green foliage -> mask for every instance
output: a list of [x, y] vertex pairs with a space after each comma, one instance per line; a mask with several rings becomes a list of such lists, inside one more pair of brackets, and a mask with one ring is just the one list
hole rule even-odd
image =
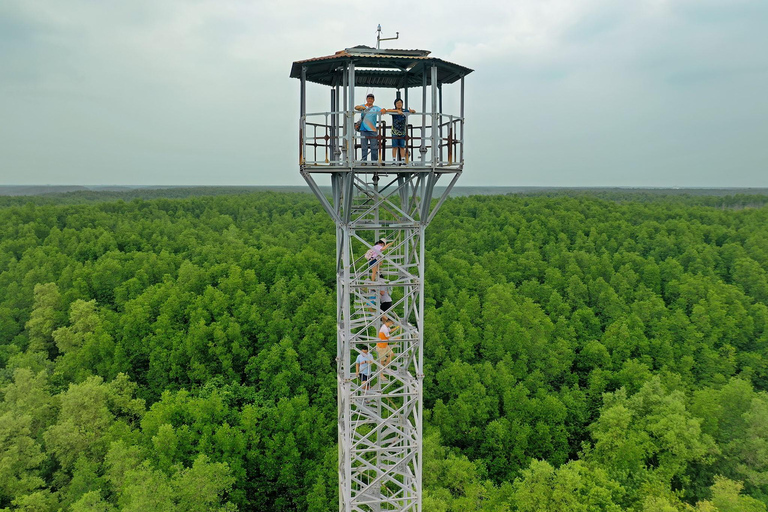
[[751, 497], [740, 495], [743, 487], [740, 483], [732, 481], [722, 477], [716, 477], [711, 489], [712, 493], [712, 497], [711, 501], [698, 502], [696, 510], [718, 512], [764, 512], [768, 509], [765, 504]]
[[558, 512], [564, 510], [579, 512], [621, 512], [622, 508], [617, 503], [625, 491], [617, 482], [610, 479], [605, 471], [597, 467], [591, 467], [581, 461], [572, 461], [555, 469], [548, 462], [532, 460], [528, 469], [523, 470], [521, 478], [516, 481], [513, 499], [519, 512]]
[[721, 448], [721, 454], [711, 469], [701, 471], [707, 475], [704, 481], [710, 481], [715, 474], [743, 482], [752, 495], [765, 499], [768, 495], [768, 394], [764, 392], [756, 392], [748, 381], [740, 379], [731, 379], [726, 385], [718, 389], [704, 388], [695, 393], [691, 409], [703, 419], [702, 428], [713, 436]]
[[[425, 329], [425, 511], [597, 510], [670, 511], [766, 510], [768, 491], [768, 198], [760, 196], [673, 196], [614, 192], [451, 198], [427, 231]], [[0, 510], [58, 511], [177, 510], [327, 511], [337, 507], [334, 228], [316, 200], [309, 194], [177, 189], [3, 199], [0, 215]]]
[[171, 477], [162, 471], [154, 469], [146, 462], [125, 473], [120, 487], [116, 489], [120, 496], [118, 502], [122, 511], [141, 512], [228, 512], [237, 510], [232, 503], [221, 504], [221, 496], [230, 489], [234, 479], [229, 473], [229, 469], [225, 463], [211, 463], [206, 455], [200, 453], [190, 468], [174, 467]]
[[711, 437], [701, 431], [699, 419], [695, 418], [687, 411], [684, 394], [678, 391], [666, 392], [658, 377], [654, 377], [630, 398], [623, 389], [606, 395], [600, 417], [590, 427], [595, 444], [585, 446], [585, 459], [605, 469], [610, 476], [628, 489], [629, 503], [645, 494], [654, 494], [664, 489], [671, 489], [674, 482], [685, 482], [687, 469], [694, 463], [711, 463], [713, 457], [719, 451]]
[[509, 502], [510, 486], [495, 487], [492, 482], [483, 478], [483, 469], [481, 464], [469, 460], [464, 456], [440, 446], [439, 434], [431, 434], [424, 437], [424, 455], [425, 459], [424, 478], [425, 494], [423, 500], [424, 509], [440, 512], [460, 512], [468, 510], [502, 512], [511, 510]]

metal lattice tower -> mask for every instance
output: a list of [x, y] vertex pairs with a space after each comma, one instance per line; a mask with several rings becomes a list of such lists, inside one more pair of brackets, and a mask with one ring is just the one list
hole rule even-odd
[[[448, 195], [463, 170], [464, 128], [464, 77], [473, 70], [429, 56], [428, 50], [381, 50], [358, 45], [326, 57], [294, 62], [290, 76], [301, 80], [301, 112], [299, 132], [300, 172], [336, 224], [338, 433], [339, 439], [339, 510], [343, 512], [422, 511], [422, 404], [424, 308], [424, 231]], [[357, 94], [364, 99], [356, 102], [356, 88], [375, 89], [384, 102], [381, 88], [397, 89], [397, 98], [403, 90], [405, 107], [409, 107], [409, 89], [421, 89], [421, 106], [408, 117], [406, 144], [410, 162], [393, 161], [388, 149], [392, 137], [384, 115], [380, 116], [378, 137], [381, 149], [369, 166], [360, 161], [360, 133], [354, 130], [355, 106], [364, 102], [365, 92]], [[394, 355], [386, 366], [379, 357], [374, 361], [368, 386], [355, 377], [355, 361], [363, 346], [374, 349], [381, 323], [388, 318], [396, 325], [388, 344]], [[307, 113], [307, 82], [330, 86], [330, 111]], [[459, 94], [453, 98], [460, 112], [450, 115], [443, 112], [443, 85], [460, 82]], [[391, 241], [374, 271], [364, 255], [379, 238]], [[393, 304], [385, 313], [381, 310], [381, 290], [389, 291]]]

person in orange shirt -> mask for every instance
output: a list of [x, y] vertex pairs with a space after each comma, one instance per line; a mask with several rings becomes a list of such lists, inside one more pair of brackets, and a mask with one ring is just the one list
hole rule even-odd
[[[387, 366], [391, 361], [393, 354], [391, 347], [389, 347], [388, 342], [393, 331], [395, 331], [398, 327], [394, 326], [394, 322], [387, 318], [382, 325], [378, 333], [379, 341], [376, 346], [378, 358], [379, 358], [379, 365], [383, 368]], [[383, 377], [382, 380], [386, 380]]]

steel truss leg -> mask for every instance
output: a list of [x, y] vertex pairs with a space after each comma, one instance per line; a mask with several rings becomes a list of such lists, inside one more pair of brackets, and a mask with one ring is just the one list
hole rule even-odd
[[[349, 363], [350, 374], [341, 369], [339, 395], [343, 395], [339, 425], [345, 428], [339, 439], [345, 458], [345, 481], [341, 482], [344, 512], [421, 511], [422, 353], [423, 252], [421, 251], [424, 228], [413, 217], [414, 209], [409, 196], [404, 204], [400, 192], [384, 196], [377, 185], [356, 178], [350, 225], [341, 228], [345, 240], [338, 285], [341, 290], [339, 308], [342, 313], [340, 341]], [[368, 388], [359, 380], [354, 379], [354, 361], [364, 345], [375, 355], [379, 328], [386, 317], [396, 324], [388, 345], [395, 354], [386, 367], [376, 358]], [[393, 241], [380, 262], [376, 281], [372, 281], [372, 270], [363, 256], [379, 236]], [[380, 310], [380, 291], [385, 288], [391, 293], [393, 305], [386, 313]], [[383, 191], [390, 186], [382, 180]], [[397, 187], [396, 179], [391, 186]]]
[[[309, 172], [303, 175], [337, 224], [337, 357], [340, 512], [422, 511], [423, 310], [424, 306], [424, 233], [427, 225], [445, 199], [460, 173], [448, 173], [445, 189], [432, 203], [434, 186], [444, 174], [399, 172], [390, 175], [355, 172], [349, 169], [331, 175], [332, 196], [328, 200]], [[388, 343], [394, 356], [386, 366], [376, 354], [379, 327], [386, 318], [392, 319], [396, 327]], [[392, 242], [378, 263], [377, 280], [372, 280], [372, 269], [364, 255], [379, 237]], [[364, 345], [375, 358], [370, 379], [365, 383], [355, 376], [355, 361]], [[380, 290], [387, 288], [394, 304], [385, 312], [381, 311]]]

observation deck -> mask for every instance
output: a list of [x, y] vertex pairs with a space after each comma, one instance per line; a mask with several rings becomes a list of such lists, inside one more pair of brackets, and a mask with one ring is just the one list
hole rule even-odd
[[[333, 173], [352, 171], [372, 175], [386, 173], [454, 173], [464, 168], [464, 76], [471, 73], [471, 69], [433, 57], [425, 50], [380, 50], [361, 45], [339, 51], [332, 55], [294, 62], [290, 76], [301, 80], [301, 113], [299, 121], [299, 162], [302, 174]], [[375, 105], [392, 110], [394, 98], [402, 99], [405, 109], [414, 109], [414, 113], [406, 112], [405, 145], [409, 162], [394, 158], [391, 152], [393, 139], [390, 113], [378, 114], [376, 141], [379, 149], [366, 164], [362, 158], [362, 134], [354, 128], [355, 120], [361, 117], [355, 107], [364, 104], [366, 92], [356, 92], [355, 88], [365, 88], [367, 92], [376, 91]], [[306, 111], [306, 86], [309, 81], [330, 87], [330, 108], [326, 111]], [[445, 85], [460, 83], [459, 95], [448, 95]], [[396, 95], [388, 95], [379, 91], [386, 88], [398, 90]], [[421, 88], [421, 94], [412, 94], [412, 90]]]

